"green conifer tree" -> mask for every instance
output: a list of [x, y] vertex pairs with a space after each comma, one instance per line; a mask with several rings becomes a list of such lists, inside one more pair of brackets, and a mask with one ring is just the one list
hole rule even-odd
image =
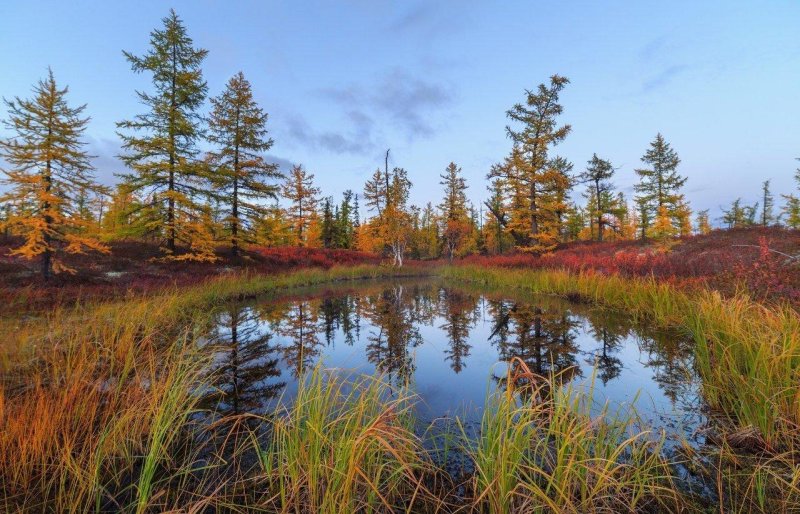
[[640, 161], [649, 167], [635, 169], [636, 173], [640, 178], [640, 182], [633, 187], [638, 194], [636, 201], [640, 209], [640, 220], [643, 237], [645, 236], [652, 220], [664, 213], [663, 206], [675, 225], [679, 224], [678, 208], [684, 197], [680, 192], [687, 179], [677, 174], [677, 167], [681, 163], [677, 153], [659, 132]]
[[604, 230], [606, 223], [606, 215], [613, 214], [615, 206], [615, 198], [613, 194], [613, 187], [609, 179], [613, 176], [615, 170], [609, 161], [600, 158], [594, 153], [592, 159], [588, 162], [586, 170], [578, 176], [578, 179], [588, 183], [591, 189], [591, 197], [594, 202], [590, 202], [589, 210], [591, 214], [593, 222], [596, 226], [596, 232], [598, 241], [603, 241]]
[[192, 244], [195, 239], [204, 237], [199, 222], [204, 210], [197, 200], [207, 192], [208, 168], [196, 159], [198, 153], [197, 142], [203, 135], [199, 110], [206, 98], [207, 86], [202, 75], [201, 65], [207, 54], [207, 50], [195, 48], [180, 18], [173, 9], [163, 21], [163, 28], [151, 32], [149, 52], [140, 57], [124, 52], [134, 72], [151, 74], [154, 93], [136, 92], [147, 111], [131, 119], [118, 123], [125, 153], [119, 157], [134, 172], [123, 176], [131, 192], [147, 192], [157, 204], [166, 204], [165, 219], [159, 220], [169, 253], [176, 251], [176, 241], [181, 240], [190, 246], [204, 246]]
[[229, 80], [224, 92], [211, 100], [212, 110], [209, 120], [209, 141], [217, 146], [217, 150], [209, 153], [209, 159], [214, 171], [213, 180], [217, 194], [228, 212], [226, 221], [230, 231], [232, 254], [238, 255], [243, 242], [253, 241], [253, 237], [246, 237], [246, 231], [251, 231], [256, 220], [266, 215], [269, 208], [264, 200], [277, 198], [278, 186], [267, 182], [282, 177], [276, 164], [266, 162], [262, 154], [272, 147], [273, 141], [268, 135], [266, 127], [268, 116], [254, 100], [251, 85], [240, 71]]

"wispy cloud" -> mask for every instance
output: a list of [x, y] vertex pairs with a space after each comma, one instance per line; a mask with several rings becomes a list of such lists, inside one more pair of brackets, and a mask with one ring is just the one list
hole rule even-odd
[[350, 117], [364, 132], [371, 132], [374, 119], [387, 119], [410, 140], [422, 136], [428, 136], [436, 131], [431, 119], [433, 114], [453, 101], [454, 95], [452, 89], [442, 84], [426, 80], [412, 75], [404, 70], [396, 69], [380, 79], [374, 86], [367, 89], [354, 85], [344, 88], [333, 88], [325, 89], [320, 92], [323, 96], [347, 109]]
[[347, 114], [350, 121], [350, 130], [347, 134], [331, 131], [317, 131], [310, 126], [302, 115], [294, 114], [286, 118], [287, 123], [288, 135], [294, 142], [315, 148], [320, 148], [336, 154], [366, 154], [376, 146], [371, 133], [372, 125], [372, 120], [361, 112], [353, 111]]
[[273, 164], [277, 164], [280, 172], [285, 174], [288, 173], [295, 164], [295, 162], [285, 158], [270, 154], [265, 155], [265, 160], [269, 163]]
[[666, 85], [676, 77], [689, 69], [689, 66], [684, 64], [670, 66], [662, 70], [651, 78], [643, 82], [642, 87], [642, 91], [646, 93], [651, 92]]

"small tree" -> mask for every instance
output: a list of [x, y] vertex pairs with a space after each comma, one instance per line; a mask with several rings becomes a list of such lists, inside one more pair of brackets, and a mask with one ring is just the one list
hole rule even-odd
[[680, 191], [687, 179], [677, 174], [677, 168], [680, 163], [678, 155], [665, 140], [663, 136], [659, 133], [651, 143], [649, 148], [640, 160], [649, 166], [635, 170], [641, 181], [633, 187], [639, 195], [636, 199], [639, 206], [642, 226], [642, 233], [646, 234], [648, 225], [653, 216], [660, 216], [661, 208], [666, 207], [668, 214], [675, 224], [679, 225], [678, 214], [678, 206], [684, 198]]
[[402, 267], [405, 253], [411, 234], [411, 220], [408, 210], [407, 204], [411, 183], [407, 176], [407, 172], [402, 168], [394, 168], [388, 189], [387, 200], [381, 232], [384, 240], [389, 247], [392, 255], [394, 265]]
[[444, 197], [439, 207], [442, 212], [444, 225], [442, 234], [449, 259], [452, 263], [455, 254], [471, 230], [467, 213], [466, 196], [465, 192], [467, 188], [466, 181], [461, 175], [461, 169], [452, 161], [446, 169], [444, 174], [440, 175], [440, 184], [445, 186]]
[[691, 235], [692, 232], [691, 217], [692, 212], [687, 202], [682, 199], [677, 203], [673, 216], [676, 221], [678, 233], [679, 237], [685, 237]]
[[653, 238], [658, 241], [665, 244], [676, 235], [676, 231], [673, 225], [670, 214], [666, 206], [662, 205], [658, 210], [654, 223], [650, 231]]
[[314, 174], [309, 174], [301, 165], [295, 165], [287, 177], [282, 188], [283, 196], [291, 202], [290, 207], [286, 210], [294, 232], [296, 244], [300, 246], [306, 246], [306, 231], [316, 211], [320, 189], [313, 185]]
[[756, 215], [758, 207], [757, 203], [752, 206], [743, 205], [741, 198], [738, 198], [732, 202], [731, 206], [728, 210], [723, 209], [723, 214], [722, 221], [727, 224], [729, 229], [751, 226], [755, 224]]
[[709, 220], [709, 210], [707, 209], [698, 212], [696, 216], [696, 231], [698, 234], [705, 235], [711, 232], [711, 228]]
[[[800, 195], [789, 194], [787, 195], [782, 195], [786, 202], [782, 210], [781, 217], [786, 225], [791, 228], [800, 228]], [[795, 175], [795, 180], [800, 191], [800, 168], [797, 168]]]
[[592, 158], [588, 163], [586, 170], [578, 176], [579, 180], [589, 183], [593, 202], [590, 202], [590, 211], [593, 219], [596, 224], [598, 241], [602, 241], [606, 222], [605, 216], [613, 213], [615, 209], [615, 199], [613, 193], [613, 187], [609, 179], [613, 176], [615, 170], [609, 161], [600, 158], [594, 153]]
[[770, 180], [765, 180], [762, 185], [762, 202], [761, 225], [766, 226], [773, 224], [775, 221], [775, 217], [773, 213], [774, 203], [774, 198], [770, 190]]
[[84, 149], [85, 143], [82, 138], [90, 118], [81, 117], [86, 105], [73, 108], [68, 105], [66, 98], [68, 88], [59, 88], [50, 69], [47, 78], [40, 81], [33, 91], [35, 96], [29, 100], [17, 98], [5, 101], [9, 111], [9, 119], [4, 123], [13, 134], [9, 140], [0, 140], [0, 155], [11, 167], [2, 170], [6, 177], [0, 182], [11, 189], [0, 197], [0, 202], [12, 202], [27, 208], [8, 212], [3, 224], [24, 237], [24, 243], [11, 253], [31, 259], [41, 256], [41, 275], [47, 281], [53, 272], [72, 271], [58, 259], [59, 252], [82, 253], [86, 250], [107, 252], [107, 248], [98, 241], [94, 234], [87, 232], [87, 219], [81, 212], [81, 199], [86, 197], [86, 192], [102, 189], [94, 182], [89, 156]]
[[212, 110], [209, 121], [209, 141], [217, 145], [218, 150], [209, 153], [208, 158], [216, 172], [213, 181], [217, 189], [217, 195], [228, 210], [227, 222], [230, 231], [232, 255], [237, 256], [243, 242], [252, 241], [253, 237], [245, 237], [242, 230], [251, 230], [257, 220], [267, 214], [268, 206], [262, 201], [277, 197], [278, 186], [266, 182], [282, 177], [276, 164], [267, 163], [261, 154], [271, 148], [273, 141], [267, 134], [266, 124], [268, 116], [255, 102], [250, 84], [240, 72], [229, 80], [225, 91], [219, 96], [211, 100]]

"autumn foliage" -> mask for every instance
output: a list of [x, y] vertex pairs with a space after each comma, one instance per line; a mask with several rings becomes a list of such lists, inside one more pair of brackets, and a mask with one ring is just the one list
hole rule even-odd
[[612, 243], [583, 242], [566, 245], [553, 252], [539, 256], [519, 253], [499, 256], [471, 256], [463, 259], [458, 263], [513, 268], [561, 269], [575, 272], [589, 272], [630, 277], [646, 277], [688, 285], [708, 285], [728, 293], [741, 289], [760, 299], [784, 300], [800, 306], [800, 263], [791, 260], [786, 255], [796, 255], [800, 249], [800, 234], [794, 231], [777, 228], [752, 228], [723, 231], [715, 231], [706, 236], [695, 236], [682, 239], [668, 251], [658, 244], [648, 244], [637, 241], [624, 241]]

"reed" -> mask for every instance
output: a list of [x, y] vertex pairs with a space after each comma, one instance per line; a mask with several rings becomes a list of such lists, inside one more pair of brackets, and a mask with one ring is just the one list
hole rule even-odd
[[662, 327], [679, 328], [694, 338], [696, 344], [695, 363], [702, 381], [703, 394], [708, 404], [730, 418], [736, 432], [750, 432], [755, 429], [756, 439], [750, 442], [774, 453], [794, 449], [800, 440], [800, 316], [792, 307], [784, 305], [766, 306], [752, 300], [743, 292], [729, 298], [705, 289], [683, 289], [649, 279], [626, 278], [589, 272], [575, 274], [564, 271], [518, 270], [465, 267], [452, 267], [441, 270], [443, 276], [454, 280], [476, 282], [492, 288], [522, 288], [537, 292], [580, 299], [629, 313], [634, 317]]
[[213, 378], [205, 374], [209, 357], [199, 343], [209, 324], [215, 302], [336, 280], [351, 280], [398, 275], [406, 272], [384, 268], [364, 266], [305, 271], [273, 277], [257, 276], [230, 277], [180, 291], [175, 290], [108, 303], [78, 304], [29, 318], [0, 320], [0, 329], [4, 335], [0, 363], [0, 507], [7, 511], [48, 511], [67, 512], [112, 511], [143, 512], [187, 505], [201, 500], [177, 486], [191, 479], [199, 491], [210, 487], [194, 470], [205, 467], [191, 439], [196, 436], [189, 420], [196, 407], [197, 395], [193, 393]]
[[302, 383], [295, 398], [264, 422], [271, 425], [270, 444], [258, 451], [265, 482], [272, 493], [269, 507], [276, 512], [360, 512], [421, 511], [421, 505], [430, 498], [421, 480], [431, 467], [419, 439], [414, 435], [412, 415], [413, 395], [392, 385], [383, 377], [354, 376], [348, 377], [336, 372], [324, 372], [318, 365]]
[[533, 374], [521, 360], [514, 360], [504, 388], [489, 397], [482, 419], [480, 436], [468, 449], [475, 466], [473, 481], [474, 505], [477, 511], [493, 513], [524, 512], [536, 513], [641, 512], [652, 510], [675, 512], [682, 508], [682, 501], [673, 484], [669, 464], [661, 455], [663, 435], [654, 435], [642, 427], [633, 407], [612, 408], [607, 404], [598, 407], [595, 403], [593, 379], [586, 388], [559, 387], [559, 376], [545, 378]]

